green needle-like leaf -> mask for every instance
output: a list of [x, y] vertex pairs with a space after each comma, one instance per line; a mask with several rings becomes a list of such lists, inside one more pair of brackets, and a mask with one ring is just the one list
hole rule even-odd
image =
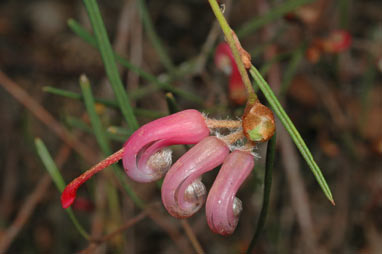
[[[74, 92], [62, 89], [47, 86], [43, 88], [43, 91], [46, 92], [57, 95], [66, 97], [72, 99], [79, 100], [83, 100], [83, 96], [79, 93]], [[166, 115], [167, 114], [158, 111], [143, 109], [138, 108], [134, 108], [133, 110], [135, 115], [154, 119], [162, 117]], [[95, 102], [102, 104], [109, 107], [117, 108], [119, 107], [117, 103], [115, 101], [101, 98], [94, 98]]]
[[299, 150], [301, 154], [307, 163], [319, 184], [327, 198], [334, 204], [333, 196], [327, 183], [320, 169], [316, 163], [313, 157], [299, 133], [274, 94], [272, 90], [256, 68], [253, 65], [250, 70], [250, 73], [257, 84], [265, 96], [268, 102], [271, 106], [273, 110], [279, 118], [286, 129]]
[[302, 47], [297, 48], [293, 54], [291, 59], [285, 71], [284, 77], [282, 82], [279, 96], [282, 98], [284, 97], [293, 79], [294, 78], [299, 65], [303, 59], [305, 50], [305, 46], [300, 46]]
[[[92, 128], [86, 123], [81, 119], [71, 116], [65, 116], [65, 121], [71, 128], [75, 128], [91, 134], [95, 134]], [[130, 130], [125, 129], [125, 133], [129, 133], [128, 134], [124, 134], [114, 133], [107, 131], [105, 133], [110, 140], [120, 141], [118, 142], [124, 143], [132, 133]]]
[[[188, 100], [200, 104], [204, 102], [197, 96], [191, 93], [178, 88], [173, 87], [168, 83], [159, 81], [156, 77], [140, 68], [138, 66], [134, 65], [124, 58], [119, 55], [115, 54], [116, 60], [123, 66], [134, 72], [141, 77], [146, 80], [153, 84], [155, 86], [149, 91], [155, 91], [158, 89], [166, 90], [182, 97]], [[68, 25], [72, 30], [76, 34], [88, 43], [94, 47], [98, 49], [97, 43], [93, 35], [92, 35], [73, 19], [68, 19]], [[132, 96], [134, 99], [138, 99], [136, 97]]]
[[148, 36], [156, 51], [157, 52], [160, 59], [163, 64], [170, 73], [171, 74], [175, 72], [175, 68], [162, 43], [154, 28], [146, 6], [145, 0], [137, 0], [140, 15], [145, 29]]
[[[63, 191], [66, 185], [62, 176], [57, 167], [55, 163], [42, 140], [38, 138], [35, 139], [35, 144], [38, 154], [44, 165], [46, 169], [52, 178], [56, 186], [60, 193]], [[85, 239], [86, 239], [90, 238], [88, 234], [78, 221], [71, 208], [67, 208], [66, 211], [78, 231]]]
[[91, 22], [96, 40], [105, 68], [106, 72], [115, 95], [121, 111], [125, 118], [129, 126], [132, 130], [136, 130], [139, 126], [134, 114], [128, 97], [121, 80], [115, 60], [115, 57], [109, 40], [107, 34], [96, 0], [84, 0], [85, 5]]
[[[87, 111], [88, 112], [91, 124], [98, 143], [106, 157], [112, 153], [109, 142], [104, 130], [100, 119], [96, 112], [94, 102], [94, 98], [92, 94], [89, 81], [84, 74], [80, 78], [80, 85], [82, 90]], [[121, 168], [116, 165], [112, 165], [113, 171], [116, 176], [121, 182], [124, 188], [128, 194], [135, 204], [139, 207], [143, 207], [143, 203], [129, 185], [126, 180], [126, 176]]]
[[80, 84], [84, 99], [85, 104], [95, 136], [99, 145], [101, 149], [105, 154], [107, 156], [111, 154], [111, 151], [109, 141], [105, 134], [104, 136], [105, 131], [103, 129], [101, 121], [96, 112], [95, 105], [95, 101], [91, 91], [90, 84], [88, 79], [85, 75], [81, 75], [80, 80]]

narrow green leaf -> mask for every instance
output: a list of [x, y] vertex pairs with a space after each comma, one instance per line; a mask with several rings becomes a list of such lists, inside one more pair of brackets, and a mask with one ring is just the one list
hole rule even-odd
[[[190, 92], [174, 87], [168, 83], [159, 81], [156, 77], [140, 68], [138, 66], [134, 65], [124, 58], [119, 55], [115, 54], [116, 60], [123, 66], [136, 73], [137, 75], [150, 82], [153, 86], [148, 89], [147, 92], [154, 92], [158, 90], [166, 90], [182, 97], [188, 100], [199, 104], [203, 103], [202, 99], [195, 95]], [[73, 19], [68, 19], [68, 25], [72, 30], [76, 34], [83, 39], [88, 43], [97, 49], [97, 44], [95, 38], [79, 24]], [[136, 97], [131, 94], [131, 98], [136, 99], [140, 97]]]
[[80, 75], [80, 84], [81, 88], [84, 98], [85, 105], [89, 116], [92, 127], [94, 131], [94, 134], [97, 140], [97, 142], [106, 156], [110, 155], [111, 151], [109, 141], [105, 134], [104, 135], [105, 131], [103, 129], [101, 121], [96, 112], [95, 105], [95, 101], [93, 97], [90, 85], [88, 78], [84, 75]]
[[271, 8], [269, 12], [259, 17], [256, 17], [253, 19], [244, 24], [237, 32], [237, 36], [240, 38], [241, 37], [247, 36], [248, 34], [252, 33], [258, 29], [271, 22], [294, 10], [303, 5], [315, 1], [313, 0], [292, 0], [285, 2], [279, 6]]
[[250, 70], [250, 73], [261, 90], [274, 111], [281, 121], [283, 125], [288, 132], [291, 137], [299, 150], [301, 154], [307, 163], [319, 184], [327, 198], [334, 204], [334, 201], [329, 187], [321, 171], [298, 131], [286, 113], [271, 89], [267, 83], [256, 68], [253, 65]]
[[[104, 132], [102, 124], [96, 112], [94, 102], [94, 98], [92, 94], [89, 81], [84, 74], [80, 78], [80, 85], [83, 93], [85, 104], [95, 136], [96, 136], [97, 142], [106, 157], [112, 153], [108, 139]], [[141, 208], [143, 207], [143, 203], [136, 194], [133, 190], [128, 183], [126, 179], [126, 175], [124, 174], [122, 169], [115, 164], [112, 166], [113, 172], [116, 176], [121, 182], [123, 186], [127, 193], [136, 205]]]
[[41, 139], [37, 138], [35, 140], [35, 145], [37, 149], [37, 151], [46, 169], [52, 178], [53, 181], [59, 191], [62, 192], [64, 189], [66, 185], [63, 178], [56, 165], [54, 161], [50, 155], [46, 147], [42, 141]]
[[[52, 177], [53, 181], [55, 184], [60, 193], [63, 191], [66, 185], [62, 176], [57, 167], [55, 163], [42, 140], [38, 138], [35, 139], [35, 144], [38, 154], [44, 165], [47, 171], [50, 175]], [[85, 229], [81, 226], [73, 212], [71, 208], [69, 208], [65, 210], [68, 214], [72, 222], [75, 226], [77, 230], [85, 239], [89, 239], [89, 236]]]
[[[46, 92], [57, 95], [65, 97], [72, 99], [81, 100], [83, 100], [83, 96], [81, 94], [74, 92], [62, 89], [55, 88], [53, 87], [47, 86], [43, 88], [43, 91]], [[134, 108], [133, 110], [135, 115], [154, 119], [162, 117], [166, 115], [165, 113], [160, 112], [152, 110], [142, 109], [138, 108]], [[119, 107], [117, 103], [115, 101], [101, 98], [94, 98], [95, 102], [102, 104], [109, 107], [117, 108]]]
[[264, 182], [263, 199], [261, 211], [258, 220], [255, 232], [246, 253], [251, 253], [260, 235], [264, 228], [268, 211], [270, 199], [270, 195], [272, 183], [272, 174], [274, 165], [276, 149], [276, 132], [273, 137], [269, 140], [267, 148], [266, 158], [266, 162], [264, 178]]
[[98, 48], [98, 46], [95, 38], [94, 35], [89, 32], [84, 28], [75, 20], [71, 18], [67, 20], [67, 24], [70, 29], [78, 36], [83, 39], [86, 43], [90, 44], [92, 47], [97, 48]]
[[146, 5], [145, 0], [137, 0], [140, 16], [147, 34], [159, 57], [161, 61], [166, 68], [170, 73], [171, 74], [175, 72], [175, 68], [168, 54], [155, 30], [148, 12]]
[[125, 59], [117, 55], [117, 59], [122, 65], [138, 74], [140, 76], [148, 81], [153, 83], [156, 87], [157, 89], [166, 90], [182, 97], [187, 100], [200, 104], [204, 103], [202, 99], [201, 99], [196, 95], [188, 91], [187, 91], [177, 88], [174, 87], [168, 83], [159, 81], [156, 77], [131, 64]]
[[[109, 139], [104, 130], [100, 119], [97, 114], [95, 106], [95, 101], [91, 90], [90, 83], [87, 77], [83, 73], [80, 77], [79, 81], [88, 115], [90, 119], [91, 125], [98, 144], [103, 152], [105, 156], [111, 155], [112, 152], [110, 146]], [[116, 190], [111, 184], [107, 184], [107, 195], [109, 203], [109, 207], [112, 211], [116, 218], [120, 218], [120, 207], [118, 202], [115, 201], [119, 199], [119, 194]], [[118, 170], [114, 164], [112, 167], [114, 170]]]
[[293, 53], [291, 52], [284, 52], [286, 53], [279, 54], [270, 59], [269, 61], [265, 62], [259, 70], [259, 71], [263, 76], [267, 74], [272, 66], [272, 65], [281, 61], [288, 58]]
[[[48, 86], [44, 86], [46, 87], [43, 87], [43, 91], [46, 92], [57, 95], [72, 99], [79, 100], [83, 100], [83, 96], [79, 93], [74, 92], [66, 90]], [[100, 98], [95, 98], [95, 101], [109, 107], [118, 107], [118, 105], [115, 101], [111, 100], [104, 99]]]
[[128, 195], [137, 207], [143, 210], [145, 207], [145, 202], [137, 196], [136, 192], [131, 188], [127, 180], [126, 174], [124, 172], [120, 167], [116, 166], [115, 166], [113, 171], [118, 179], [120, 180], [123, 187], [127, 193]]
[[[75, 128], [83, 131], [87, 133], [94, 134], [94, 132], [92, 128], [81, 119], [71, 116], [67, 116], [65, 117], [65, 121], [71, 128]], [[111, 133], [107, 131], [105, 133], [110, 140], [113, 140], [118, 141], [124, 143], [132, 133], [130, 130], [126, 130], [126, 133], [129, 133], [129, 135], [122, 135]]]
[[293, 54], [291, 59], [285, 71], [283, 80], [282, 82], [279, 96], [283, 98], [285, 95], [295, 75], [299, 65], [303, 59], [304, 58], [305, 46], [300, 46], [302, 47], [297, 48]]
[[132, 130], [136, 130], [139, 126], [134, 114], [128, 97], [121, 80], [115, 60], [114, 53], [109, 40], [107, 34], [96, 0], [84, 0], [84, 1], [94, 33], [99, 50], [104, 63], [106, 72], [115, 95], [121, 111], [125, 118], [129, 126]]

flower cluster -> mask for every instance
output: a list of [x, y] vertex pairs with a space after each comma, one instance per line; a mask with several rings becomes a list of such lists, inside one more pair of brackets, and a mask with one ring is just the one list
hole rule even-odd
[[[179, 218], [186, 218], [195, 214], [206, 202], [206, 214], [208, 224], [212, 231], [224, 235], [232, 234], [237, 225], [242, 206], [241, 201], [236, 197], [236, 193], [241, 185], [250, 173], [254, 165], [254, 158], [252, 137], [263, 139], [262, 135], [270, 135], [264, 130], [264, 126], [273, 125], [274, 132], [274, 120], [271, 111], [271, 118], [261, 117], [257, 113], [263, 114], [264, 110], [258, 110], [258, 103], [251, 107], [256, 111], [246, 110], [243, 121], [210, 119], [198, 111], [192, 109], [179, 112], [156, 120], [141, 127], [128, 139], [123, 148], [81, 175], [70, 183], [63, 192], [61, 197], [62, 207], [67, 208], [75, 201], [77, 189], [93, 175], [104, 168], [122, 159], [124, 169], [129, 177], [138, 182], [149, 182], [156, 181], [165, 175], [161, 191], [163, 205], [172, 216]], [[172, 165], [172, 157], [171, 150], [167, 147], [177, 144], [196, 144]], [[222, 166], [208, 194], [206, 188], [202, 182], [202, 174], [212, 170], [222, 164]], [[250, 133], [243, 131], [243, 125], [246, 129], [252, 123], [258, 124]], [[223, 135], [220, 129], [225, 129], [229, 134]], [[260, 119], [269, 119], [264, 121], [257, 121]]]

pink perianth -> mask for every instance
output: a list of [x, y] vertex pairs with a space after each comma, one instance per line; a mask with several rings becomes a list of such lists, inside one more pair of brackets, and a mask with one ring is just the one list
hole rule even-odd
[[[209, 135], [209, 130], [201, 113], [195, 110], [186, 110], [181, 112], [165, 117], [156, 120], [143, 126], [139, 129], [131, 136], [122, 149], [107, 158], [88, 170], [68, 184], [61, 195], [61, 203], [64, 208], [67, 208], [75, 201], [77, 189], [92, 176], [110, 165], [115, 163], [122, 158], [125, 170], [134, 180], [143, 182], [153, 180], [152, 173], [148, 171], [146, 163], [155, 152], [164, 147], [175, 144], [193, 144], [198, 142]], [[141, 164], [143, 168], [138, 168], [138, 162], [136, 161], [138, 154], [145, 146], [146, 149], [141, 156]]]
[[200, 200], [193, 202], [185, 199], [185, 194], [187, 187], [197, 179], [204, 173], [213, 169], [222, 163], [229, 152], [229, 149], [225, 143], [219, 139], [213, 136], [211, 136], [204, 139], [189, 150], [173, 165], [166, 175], [162, 187], [162, 202], [169, 213], [173, 216], [179, 218], [186, 218], [191, 216], [199, 210], [204, 203], [205, 197]]
[[241, 185], [248, 176], [252, 170], [254, 165], [254, 158], [250, 153], [236, 150], [229, 155], [225, 160], [208, 195], [206, 203], [206, 215], [208, 224], [213, 232], [223, 235], [228, 235], [233, 233], [238, 223], [238, 216], [234, 214], [233, 208], [235, 196]]
[[151, 169], [147, 162], [151, 156], [162, 148], [167, 146], [179, 144], [194, 144], [198, 142], [209, 135], [209, 130], [201, 113], [196, 110], [190, 109], [191, 110], [186, 110], [158, 119], [147, 124], [138, 129], [128, 140], [124, 146], [126, 148], [122, 158], [124, 168], [129, 177], [138, 182], [150, 182], [158, 179], [163, 176]]
[[122, 159], [123, 152], [123, 148], [111, 155], [91, 168], [75, 179], [69, 184], [67, 185], [61, 195], [61, 203], [63, 208], [67, 208], [72, 205], [76, 197], [77, 189], [95, 174], [107, 167], [117, 162], [121, 159]]
[[230, 76], [229, 83], [229, 89], [230, 99], [234, 101], [235, 103], [240, 104], [245, 104], [247, 96], [246, 94], [246, 90], [236, 63], [233, 55], [228, 43], [223, 42], [219, 44], [216, 50], [215, 55], [215, 65], [220, 69]]

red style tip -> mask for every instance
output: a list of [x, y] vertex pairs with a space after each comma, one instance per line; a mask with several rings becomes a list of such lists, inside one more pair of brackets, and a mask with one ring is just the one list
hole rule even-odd
[[68, 185], [64, 190], [61, 195], [61, 203], [63, 208], [65, 209], [71, 206], [73, 203], [76, 197], [76, 189], [71, 188], [71, 185]]
[[91, 168], [75, 179], [69, 184], [67, 185], [61, 195], [61, 203], [63, 208], [67, 208], [71, 206], [73, 203], [76, 197], [77, 189], [95, 174], [107, 167], [115, 163], [121, 159], [122, 159], [124, 148], [123, 148], [111, 155]]

